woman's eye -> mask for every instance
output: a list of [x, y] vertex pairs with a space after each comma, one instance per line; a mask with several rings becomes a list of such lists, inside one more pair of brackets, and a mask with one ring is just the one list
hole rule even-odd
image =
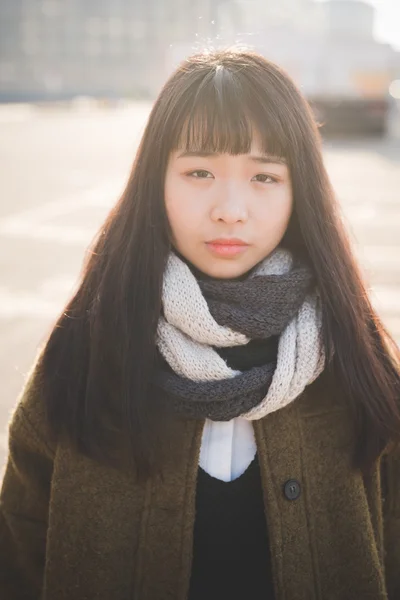
[[189, 173], [187, 174], [190, 176], [203, 179], [208, 178], [207, 175], [211, 175], [211, 173], [205, 170], [196, 170]]
[[[256, 180], [263, 183], [276, 183], [277, 181], [275, 178], [269, 175], [265, 174], [258, 174], [254, 177], [259, 179]], [[268, 180], [270, 181], [267, 181]]]

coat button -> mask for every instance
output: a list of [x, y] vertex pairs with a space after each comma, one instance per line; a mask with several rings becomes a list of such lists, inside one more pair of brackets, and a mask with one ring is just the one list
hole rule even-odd
[[285, 497], [289, 500], [294, 500], [298, 499], [301, 493], [301, 488], [300, 484], [297, 480], [291, 479], [286, 482], [284, 486], [284, 491]]

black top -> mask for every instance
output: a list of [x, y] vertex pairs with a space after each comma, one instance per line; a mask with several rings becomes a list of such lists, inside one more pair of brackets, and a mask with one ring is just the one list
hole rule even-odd
[[193, 561], [189, 600], [274, 600], [267, 529], [258, 460], [257, 455], [244, 474], [232, 482], [224, 482], [209, 475], [199, 467], [196, 497], [196, 515], [194, 533]]

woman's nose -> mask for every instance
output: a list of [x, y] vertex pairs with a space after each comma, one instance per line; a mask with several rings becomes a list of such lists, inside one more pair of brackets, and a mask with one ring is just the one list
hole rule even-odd
[[213, 221], [222, 221], [231, 224], [238, 222], [246, 222], [248, 218], [248, 211], [244, 193], [239, 189], [240, 187], [237, 183], [233, 183], [220, 190], [219, 189], [218, 194], [213, 206], [211, 217]]

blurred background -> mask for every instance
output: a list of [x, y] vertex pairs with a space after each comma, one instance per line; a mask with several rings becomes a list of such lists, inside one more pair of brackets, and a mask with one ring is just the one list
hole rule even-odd
[[400, 338], [400, 2], [392, 0], [199, 0], [0, 0], [0, 470], [6, 455], [7, 423], [36, 352], [75, 287], [85, 252], [97, 230], [124, 187], [151, 105], [163, 83], [179, 62], [189, 54], [207, 47], [246, 44], [284, 67], [301, 87], [321, 125], [326, 163], [375, 304], [396, 341]]

